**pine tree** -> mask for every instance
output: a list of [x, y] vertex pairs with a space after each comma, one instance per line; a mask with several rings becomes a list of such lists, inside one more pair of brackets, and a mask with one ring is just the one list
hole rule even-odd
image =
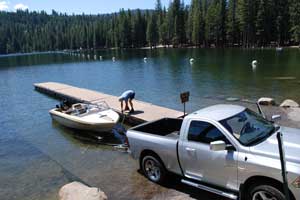
[[158, 32], [157, 28], [156, 17], [155, 13], [153, 13], [148, 16], [147, 31], [147, 41], [149, 45], [150, 48], [155, 47], [157, 45], [158, 39]]
[[274, 9], [275, 11], [275, 6], [272, 0], [260, 0], [259, 2], [257, 16], [256, 28], [257, 32], [256, 31], [257, 37], [257, 41], [260, 47], [261, 46], [265, 46], [271, 42], [272, 41], [276, 40], [276, 34], [275, 36], [276, 31], [275, 20], [276, 22], [275, 14]]
[[157, 0], [156, 3], [155, 10], [157, 18], [157, 22], [155, 23], [157, 23], [158, 35], [158, 42], [162, 44], [163, 42], [163, 29], [164, 17], [164, 13], [162, 9], [161, 1], [159, 0]]
[[288, 42], [289, 35], [290, 21], [289, 9], [288, 5], [288, 0], [277, 0], [276, 5], [275, 3], [274, 10], [276, 6], [277, 7], [276, 14], [276, 24], [277, 40], [279, 45], [283, 45]]
[[242, 32], [243, 36], [242, 41], [244, 47], [249, 47], [247, 48], [254, 46], [256, 42], [256, 20], [258, 8], [258, 0], [242, 0], [241, 3], [241, 20]]
[[227, 21], [227, 37], [230, 46], [233, 46], [239, 43], [240, 39], [240, 30], [239, 17], [238, 0], [229, 0], [228, 10]]
[[298, 0], [290, 0], [290, 2], [289, 6], [290, 12], [289, 11], [291, 18], [291, 29], [290, 29], [292, 37], [292, 41], [298, 43], [300, 47], [300, 43], [300, 10], [300, 1]]
[[168, 20], [166, 8], [164, 8], [163, 11], [163, 17], [164, 15], [163, 21], [160, 27], [159, 32], [160, 43], [165, 46], [165, 45], [169, 44], [169, 37], [168, 24]]
[[202, 11], [202, 1], [200, 0], [193, 0], [192, 2], [190, 14], [191, 26], [191, 39], [193, 44], [196, 45], [200, 45], [202, 42], [203, 44], [204, 36], [204, 23]]

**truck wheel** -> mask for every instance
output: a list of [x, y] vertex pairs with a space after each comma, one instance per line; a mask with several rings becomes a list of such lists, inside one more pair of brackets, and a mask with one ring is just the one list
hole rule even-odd
[[142, 168], [143, 172], [147, 178], [153, 182], [158, 183], [163, 183], [164, 180], [166, 176], [166, 171], [164, 167], [160, 161], [155, 157], [151, 155], [147, 155], [149, 156], [145, 156], [142, 160]]
[[285, 200], [285, 196], [284, 195], [280, 190], [273, 186], [269, 185], [256, 185], [258, 186], [252, 185], [254, 186], [250, 188], [246, 199], [249, 200]]

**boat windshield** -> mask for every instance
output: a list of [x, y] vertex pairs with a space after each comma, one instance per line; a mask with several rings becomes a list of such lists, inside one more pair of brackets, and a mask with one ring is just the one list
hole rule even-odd
[[225, 119], [219, 122], [240, 142], [240, 143], [246, 146], [251, 146], [259, 143], [263, 141], [275, 132], [275, 128], [273, 124], [262, 117], [256, 113], [248, 109], [247, 109], [242, 112], [232, 117]]
[[90, 110], [92, 108], [96, 108], [101, 111], [104, 111], [110, 109], [110, 108], [106, 102], [104, 101], [99, 101], [94, 103], [89, 105]]

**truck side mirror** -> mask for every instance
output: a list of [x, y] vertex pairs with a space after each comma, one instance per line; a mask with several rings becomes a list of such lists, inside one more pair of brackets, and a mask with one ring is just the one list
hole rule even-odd
[[272, 121], [280, 120], [281, 119], [281, 115], [272, 115], [272, 119], [271, 117]]
[[215, 151], [222, 151], [226, 150], [226, 145], [224, 141], [220, 140], [219, 141], [215, 141], [210, 143], [210, 150]]

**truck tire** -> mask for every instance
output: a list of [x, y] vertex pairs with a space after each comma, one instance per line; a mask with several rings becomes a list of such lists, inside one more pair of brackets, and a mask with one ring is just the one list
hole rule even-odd
[[163, 183], [166, 177], [166, 171], [163, 165], [156, 156], [150, 155], [146, 155], [148, 156], [143, 157], [141, 165], [144, 175], [151, 181], [157, 183]]
[[285, 196], [282, 191], [280, 191], [277, 187], [270, 185], [254, 185], [248, 189], [248, 194], [246, 194], [246, 200], [285, 200]]

